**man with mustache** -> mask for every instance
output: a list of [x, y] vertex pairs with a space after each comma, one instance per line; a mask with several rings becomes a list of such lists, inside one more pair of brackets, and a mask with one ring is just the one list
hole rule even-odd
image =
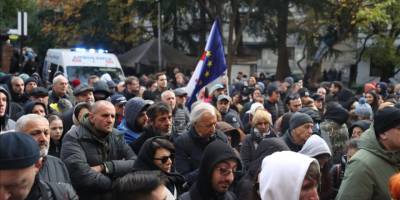
[[21, 117], [17, 120], [16, 127], [16, 131], [26, 133], [32, 136], [39, 145], [40, 149], [40, 155], [43, 159], [43, 165], [39, 172], [40, 178], [48, 182], [52, 182], [59, 183], [57, 182], [67, 183], [71, 183], [68, 171], [65, 165], [59, 158], [49, 155], [48, 155], [50, 140], [50, 136], [49, 123], [47, 119], [39, 115], [35, 114], [29, 114]]

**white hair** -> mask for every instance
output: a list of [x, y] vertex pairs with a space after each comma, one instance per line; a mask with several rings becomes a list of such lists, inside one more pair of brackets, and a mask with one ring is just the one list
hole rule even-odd
[[[19, 118], [16, 123], [15, 130], [19, 132], [25, 132], [26, 126], [29, 123], [33, 122], [44, 121], [48, 122], [48, 121], [45, 117], [35, 114], [26, 114]], [[43, 157], [47, 156], [49, 151], [49, 145], [50, 147], [49, 141], [46, 141], [45, 144], [41, 143], [39, 143], [40, 149], [40, 156]]]
[[15, 131], [22, 132], [24, 132], [26, 125], [30, 122], [39, 120], [40, 121], [48, 121], [45, 117], [35, 114], [27, 114], [22, 116], [16, 121], [15, 130]]
[[161, 99], [167, 98], [166, 97], [166, 95], [169, 94], [173, 94], [171, 95], [175, 96], [175, 93], [171, 90], [167, 90], [161, 93]]
[[190, 123], [193, 124], [199, 120], [203, 115], [205, 113], [210, 113], [214, 116], [216, 116], [215, 107], [212, 105], [208, 103], [202, 102], [198, 103], [195, 104], [197, 105], [194, 105], [190, 114]]
[[61, 81], [62, 80], [67, 80], [64, 76], [60, 74], [61, 75], [57, 75], [53, 80], [52, 83], [53, 85]]

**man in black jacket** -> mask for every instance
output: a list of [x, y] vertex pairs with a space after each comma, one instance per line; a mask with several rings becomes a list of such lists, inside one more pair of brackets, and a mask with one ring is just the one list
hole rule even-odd
[[190, 185], [197, 179], [198, 173], [198, 169], [200, 165], [201, 158], [203, 154], [204, 150], [208, 144], [215, 140], [220, 140], [226, 143], [229, 142], [225, 134], [221, 132], [216, 130], [216, 126], [217, 120], [216, 116], [215, 109], [211, 104], [205, 103], [200, 103], [195, 105], [190, 115], [191, 121], [191, 126], [188, 131], [177, 138], [175, 144], [175, 150], [176, 154], [175, 163], [176, 170], [182, 174]]
[[83, 117], [82, 124], [78, 127], [72, 128], [64, 137], [61, 152], [61, 157], [70, 172], [72, 183], [76, 189], [81, 199], [112, 199], [112, 186], [115, 179], [129, 173], [132, 169], [136, 156], [125, 142], [124, 136], [116, 131], [113, 127], [115, 116], [115, 108], [109, 101], [97, 101], [92, 108], [87, 116]]
[[42, 164], [42, 159], [40, 156], [38, 144], [29, 135], [18, 132], [9, 132], [9, 133], [0, 134], [0, 199], [27, 200], [47, 199], [48, 200], [77, 200], [78, 198], [74, 190], [70, 184], [62, 183], [54, 183], [50, 184], [42, 180], [38, 174], [40, 168]]
[[193, 186], [191, 187], [189, 192], [185, 193], [181, 196], [181, 200], [235, 200], [236, 198], [235, 194], [228, 190], [229, 189], [235, 178], [237, 171], [241, 170], [241, 162], [238, 156], [229, 145], [221, 141], [216, 140], [208, 145], [204, 152], [201, 162], [199, 170], [199, 175], [197, 180]]

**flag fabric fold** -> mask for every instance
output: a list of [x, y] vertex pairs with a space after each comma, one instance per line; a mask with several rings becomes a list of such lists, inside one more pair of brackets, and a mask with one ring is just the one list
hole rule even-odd
[[223, 43], [223, 39], [221, 33], [219, 29], [219, 23], [217, 19], [213, 24], [206, 45], [205, 49], [197, 64], [194, 72], [192, 76], [187, 85], [186, 90], [188, 94], [188, 100], [186, 105], [190, 111], [192, 105], [197, 99], [197, 95], [201, 89], [211, 82], [223, 75], [227, 68], [225, 59]]

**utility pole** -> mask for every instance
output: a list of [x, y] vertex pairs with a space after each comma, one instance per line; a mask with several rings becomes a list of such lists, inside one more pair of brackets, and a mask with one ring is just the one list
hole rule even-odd
[[163, 71], [162, 70], [162, 54], [161, 37], [162, 37], [161, 32], [161, 0], [159, 0], [157, 1], [158, 11], [158, 24], [157, 22], [158, 30], [158, 66], [159, 72]]

